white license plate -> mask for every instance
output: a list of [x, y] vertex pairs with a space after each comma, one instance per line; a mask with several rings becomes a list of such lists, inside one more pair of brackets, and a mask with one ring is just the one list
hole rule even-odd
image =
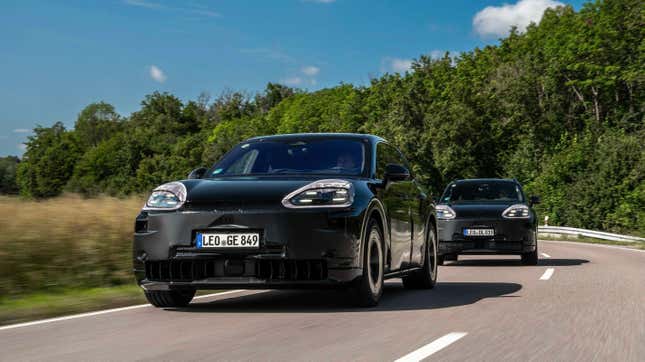
[[197, 248], [245, 248], [249, 249], [259, 248], [260, 238], [260, 233], [240, 233], [236, 232], [234, 233], [197, 233], [196, 238], [196, 244]]
[[467, 236], [493, 236], [496, 234], [495, 233], [494, 229], [487, 229], [479, 228], [477, 229], [464, 229], [464, 235]]

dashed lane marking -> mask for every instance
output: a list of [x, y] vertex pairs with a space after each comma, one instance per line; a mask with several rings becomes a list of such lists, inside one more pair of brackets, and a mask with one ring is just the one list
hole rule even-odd
[[439, 351], [460, 339], [468, 334], [464, 332], [453, 332], [443, 336], [424, 346], [396, 360], [395, 362], [413, 362], [420, 361], [426, 358]]
[[554, 273], [554, 268], [547, 268], [543, 275], [540, 278], [540, 280], [549, 280]]

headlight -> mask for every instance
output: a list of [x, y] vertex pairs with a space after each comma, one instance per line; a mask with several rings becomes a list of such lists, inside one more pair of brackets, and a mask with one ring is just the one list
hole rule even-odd
[[162, 185], [154, 189], [147, 201], [144, 210], [174, 210], [180, 208], [185, 203], [187, 191], [184, 185], [179, 182], [170, 182]]
[[282, 204], [288, 208], [327, 208], [331, 207], [340, 208], [352, 206], [354, 199], [354, 189], [352, 183], [345, 180], [330, 179], [317, 181], [298, 189], [284, 197]]
[[450, 207], [446, 205], [438, 205], [435, 207], [437, 218], [440, 219], [445, 220], [454, 219], [456, 216], [456, 212]]
[[529, 209], [526, 205], [521, 204], [517, 204], [509, 207], [503, 211], [502, 215], [504, 218], [513, 219], [528, 219], [530, 214], [530, 210]]

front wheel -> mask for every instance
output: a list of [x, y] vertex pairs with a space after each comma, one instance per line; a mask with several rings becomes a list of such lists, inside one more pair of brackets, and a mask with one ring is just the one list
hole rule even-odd
[[355, 304], [362, 307], [369, 307], [377, 305], [383, 290], [384, 261], [383, 244], [383, 234], [377, 222], [373, 218], [368, 225], [363, 250], [363, 268], [362, 275], [355, 283], [352, 289]]
[[433, 289], [436, 283], [438, 269], [437, 267], [438, 261], [436, 241], [434, 226], [430, 225], [430, 229], [428, 235], [425, 247], [425, 255], [423, 267], [421, 270], [412, 273], [402, 278], [404, 287], [411, 289]]
[[195, 294], [195, 290], [172, 290], [168, 291], [148, 291], [144, 292], [147, 300], [154, 306], [160, 308], [169, 308], [184, 307], [188, 305], [193, 298]]

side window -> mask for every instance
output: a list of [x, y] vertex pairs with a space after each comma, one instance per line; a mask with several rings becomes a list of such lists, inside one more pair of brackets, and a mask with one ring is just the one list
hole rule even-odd
[[386, 167], [389, 164], [395, 164], [406, 165], [399, 152], [397, 149], [385, 143], [382, 142], [377, 144], [376, 167], [376, 178], [383, 179]]

